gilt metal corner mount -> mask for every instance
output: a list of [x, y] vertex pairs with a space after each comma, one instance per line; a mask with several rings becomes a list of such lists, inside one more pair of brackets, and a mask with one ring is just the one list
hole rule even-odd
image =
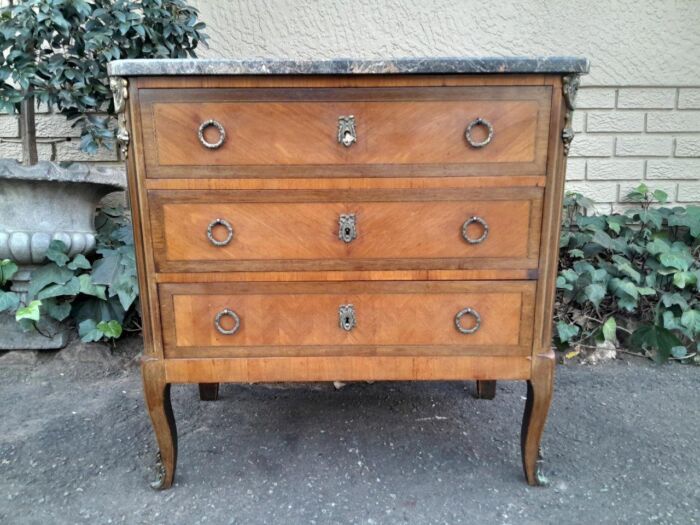
[[580, 83], [580, 75], [576, 74], [571, 74], [563, 77], [562, 91], [567, 111], [566, 112], [564, 128], [562, 132], [562, 138], [564, 155], [568, 155], [571, 143], [574, 137], [574, 133], [572, 121], [573, 113], [575, 106], [575, 99]]
[[120, 150], [123, 158], [126, 159], [128, 154], [128, 148], [130, 139], [126, 119], [126, 102], [128, 98], [128, 82], [126, 78], [120, 77], [112, 77], [110, 80], [110, 88], [113, 94], [115, 112], [117, 116], [118, 121], [116, 139], [120, 146]]

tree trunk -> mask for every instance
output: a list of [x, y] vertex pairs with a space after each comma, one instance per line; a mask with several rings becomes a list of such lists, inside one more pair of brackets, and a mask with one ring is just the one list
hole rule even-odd
[[35, 97], [31, 95], [21, 102], [20, 113], [20, 134], [22, 142], [22, 152], [23, 150], [22, 161], [23, 165], [28, 166], [37, 164], [38, 158], [36, 136], [35, 105]]

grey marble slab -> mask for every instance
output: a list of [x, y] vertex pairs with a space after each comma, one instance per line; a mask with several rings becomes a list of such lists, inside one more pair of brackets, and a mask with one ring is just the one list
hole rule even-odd
[[380, 60], [365, 60], [343, 59], [312, 61], [306, 60], [252, 59], [247, 60], [229, 59], [131, 59], [111, 61], [107, 68], [111, 76], [195, 75], [343, 75], [366, 74], [490, 74], [513, 73], [587, 73], [589, 69], [589, 62], [587, 58], [564, 56], [542, 56], [538, 57], [458, 57], [404, 58]]

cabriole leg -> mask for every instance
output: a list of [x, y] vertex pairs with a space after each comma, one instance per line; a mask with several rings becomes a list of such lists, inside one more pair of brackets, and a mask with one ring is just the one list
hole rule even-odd
[[523, 468], [528, 484], [535, 486], [546, 486], [549, 482], [542, 472], [542, 458], [540, 445], [547, 416], [552, 397], [554, 369], [555, 364], [554, 353], [550, 351], [549, 353], [536, 356], [533, 362], [532, 377], [527, 383], [527, 398], [522, 422], [521, 445]]
[[170, 384], [166, 383], [162, 361], [153, 359], [145, 359], [142, 364], [142, 372], [146, 404], [155, 434], [159, 450], [156, 459], [156, 479], [151, 483], [151, 487], [158, 490], [170, 488], [173, 482], [177, 458], [177, 431], [171, 404], [170, 393]]

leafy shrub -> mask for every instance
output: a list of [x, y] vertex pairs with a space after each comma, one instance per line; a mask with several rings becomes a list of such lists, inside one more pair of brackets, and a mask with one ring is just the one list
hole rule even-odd
[[687, 361], [700, 350], [700, 206], [676, 207], [659, 207], [667, 201], [667, 195], [660, 190], [652, 191], [643, 184], [628, 195], [628, 200], [635, 203], [635, 207], [622, 214], [587, 216], [586, 211], [592, 209], [593, 203], [578, 193], [565, 196], [563, 226], [560, 244], [560, 270], [557, 280], [556, 334], [555, 341], [560, 347], [576, 344], [584, 345], [602, 341], [620, 342], [629, 349], [652, 357], [661, 362], [671, 357]]
[[[114, 339], [121, 337], [124, 326], [138, 326], [138, 288], [132, 230], [128, 217], [121, 208], [104, 208], [99, 211], [96, 220], [97, 234], [96, 253], [88, 259], [80, 253], [71, 259], [63, 242], [56, 240], [52, 241], [46, 257], [51, 261], [33, 271], [25, 305], [18, 308], [15, 314], [16, 320], [27, 330], [38, 329], [38, 323], [44, 316], [60, 321], [70, 318], [77, 322], [80, 338], [85, 342]], [[0, 311], [17, 308], [19, 304], [18, 293], [0, 290]], [[16, 271], [16, 266], [11, 261], [3, 261], [0, 265], [0, 286], [6, 283]]]
[[[0, 110], [12, 113], [21, 109], [31, 129], [35, 128], [34, 101], [54, 107], [66, 116], [81, 132], [81, 149], [92, 154], [101, 146], [113, 143], [115, 130], [109, 126], [109, 119], [96, 115], [103, 110], [113, 116], [114, 108], [107, 73], [107, 63], [113, 59], [136, 58], [173, 58], [194, 57], [196, 47], [208, 37], [203, 32], [205, 24], [197, 19], [198, 11], [183, 0], [24, 0], [0, 8], [0, 49], [4, 59], [0, 66]], [[37, 163], [36, 140], [33, 134], [22, 130], [29, 140], [23, 153], [29, 164]]]

